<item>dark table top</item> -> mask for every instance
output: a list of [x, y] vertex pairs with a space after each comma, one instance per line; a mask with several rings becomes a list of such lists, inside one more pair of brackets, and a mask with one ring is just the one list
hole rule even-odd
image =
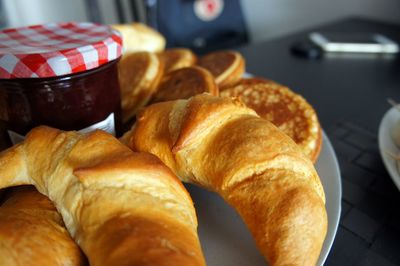
[[391, 107], [386, 100], [390, 97], [400, 102], [400, 56], [326, 56], [319, 59], [308, 59], [293, 55], [290, 51], [291, 45], [296, 42], [305, 39], [308, 33], [315, 30], [355, 32], [380, 32], [400, 43], [400, 26], [358, 18], [350, 18], [267, 42], [246, 46], [238, 49], [246, 59], [248, 73], [274, 80], [287, 86], [304, 96], [316, 109], [322, 126], [332, 142], [338, 158], [341, 170], [343, 194], [341, 219], [335, 240], [325, 265], [400, 265], [400, 198], [400, 194], [382, 164], [377, 144], [377, 135], [379, 124], [385, 112]]
[[334, 123], [349, 116], [361, 123], [368, 125], [371, 129], [376, 130], [384, 112], [389, 108], [386, 98], [391, 97], [400, 100], [400, 57], [392, 58], [387, 58], [376, 56], [356, 56], [344, 58], [339, 56], [335, 58], [323, 58], [319, 60], [311, 60], [292, 55], [289, 51], [292, 44], [305, 38], [308, 32], [315, 30], [362, 32], [381, 32], [400, 42], [400, 26], [396, 26], [382, 23], [372, 22], [361, 19], [349, 19], [275, 40], [245, 47], [239, 50], [247, 60], [247, 71], [253, 74], [272, 79], [288, 86], [305, 97], [317, 110], [322, 124], [325, 129]]

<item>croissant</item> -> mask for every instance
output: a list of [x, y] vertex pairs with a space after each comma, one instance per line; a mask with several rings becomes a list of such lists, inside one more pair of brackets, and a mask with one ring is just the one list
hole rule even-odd
[[142, 153], [135, 153], [112, 136], [102, 131], [95, 131], [89, 134], [82, 134], [75, 132], [65, 132], [46, 127], [39, 127], [31, 131], [24, 142], [5, 151], [0, 156], [0, 188], [24, 184], [32, 184], [43, 194], [51, 199], [60, 213], [70, 234], [88, 258], [90, 265], [205, 265], [197, 234], [197, 219], [191, 198], [175, 175], [153, 155]]
[[33, 187], [26, 186], [14, 189], [8, 193], [5, 202], [0, 208], [0, 265], [38, 265], [42, 266], [65, 265], [73, 266], [86, 265], [86, 260], [79, 248], [71, 238], [64, 226], [61, 217], [57, 212], [52, 203], [47, 198], [36, 191]]
[[322, 185], [311, 161], [305, 157], [295, 143], [268, 121], [259, 118], [257, 114], [236, 99], [214, 97], [206, 94], [201, 94], [186, 100], [180, 100], [155, 104], [148, 107], [139, 114], [135, 125], [123, 138], [132, 149], [149, 152], [156, 155], [178, 175], [183, 181], [193, 183], [219, 194], [238, 211], [254, 237], [260, 251], [271, 265], [314, 265], [318, 259], [327, 229], [327, 217], [325, 207], [325, 197]]

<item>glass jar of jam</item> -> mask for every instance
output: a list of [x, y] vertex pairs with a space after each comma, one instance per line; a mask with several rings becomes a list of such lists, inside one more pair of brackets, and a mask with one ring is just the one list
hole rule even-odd
[[90, 23], [55, 23], [12, 29], [7, 29], [0, 31], [0, 140], [3, 147], [21, 141], [29, 130], [36, 126], [45, 125], [65, 130], [78, 130], [86, 132], [95, 129], [102, 129], [114, 135], [119, 134], [120, 124], [120, 94], [117, 63], [121, 55], [122, 47], [122, 40], [120, 34], [109, 26]]

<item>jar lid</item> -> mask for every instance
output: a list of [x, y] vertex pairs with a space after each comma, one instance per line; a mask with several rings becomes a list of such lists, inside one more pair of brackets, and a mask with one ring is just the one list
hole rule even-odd
[[122, 38], [119, 32], [111, 28], [110, 26], [86, 22], [70, 22], [66, 23], [52, 23], [18, 28], [6, 29], [0, 31], [0, 78], [6, 79], [19, 78], [31, 78], [52, 77], [76, 73], [92, 69], [118, 58], [121, 56], [122, 48]]

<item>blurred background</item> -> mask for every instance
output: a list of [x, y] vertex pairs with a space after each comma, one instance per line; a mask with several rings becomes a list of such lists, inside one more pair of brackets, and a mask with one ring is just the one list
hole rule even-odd
[[170, 0], [166, 1], [148, 0], [6, 0], [0, 0], [0, 27], [13, 27], [50, 22], [73, 21], [90, 21], [110, 24], [119, 23], [140, 22], [145, 23], [159, 30], [167, 38], [168, 46], [185, 46], [197, 50], [206, 49], [210, 50], [243, 44], [249, 42], [255, 43], [279, 37], [315, 26], [332, 22], [350, 16], [364, 17], [386, 22], [400, 24], [400, 0], [394, 0], [245, 0]]

